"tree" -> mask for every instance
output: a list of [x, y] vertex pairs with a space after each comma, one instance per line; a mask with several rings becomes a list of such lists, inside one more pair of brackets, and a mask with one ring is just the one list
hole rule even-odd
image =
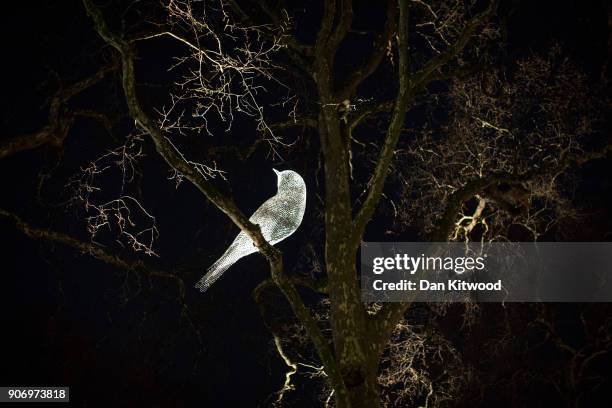
[[[497, 3], [391, 0], [386, 3], [384, 28], [374, 38], [363, 61], [339, 61], [343, 48], [352, 41], [353, 1], [325, 1], [314, 42], [299, 39], [294, 17], [280, 4], [271, 8], [266, 1], [243, 5], [230, 0], [208, 3], [172, 0], [162, 7], [164, 19], [153, 16], [144, 31], [140, 24], [121, 34], [93, 1], [82, 0], [97, 33], [118, 54], [123, 95], [138, 134], [109, 156], [119, 163], [128, 182], [140, 150], [131, 142], [147, 136], [178, 182], [187, 180], [254, 241], [269, 264], [272, 280], [282, 292], [315, 349], [337, 407], [376, 407], [381, 405], [381, 383], [391, 384], [400, 373], [379, 368], [387, 353], [418, 349], [424, 342], [404, 319], [411, 303], [362, 304], [355, 260], [368, 225], [385, 197], [393, 208], [396, 226], [399, 230], [420, 220], [421, 237], [435, 241], [509, 238], [511, 226], [522, 225], [535, 240], [561, 218], [574, 215], [557, 181], [567, 170], [607, 155], [611, 145], [592, 150], [584, 140], [601, 119], [596, 97], [588, 94], [586, 80], [557, 51], [517, 61], [511, 73], [500, 62], [500, 17], [496, 17]], [[244, 159], [261, 146], [267, 146], [272, 156], [293, 153], [313, 135], [318, 137], [324, 172], [324, 278], [317, 282], [285, 273], [281, 251], [266, 242], [259, 230], [215, 182], [224, 173], [211, 158], [233, 153]], [[116, 219], [119, 232], [133, 249], [154, 255], [153, 244], [157, 231], [152, 214], [127, 194], [102, 205], [89, 200], [89, 193], [96, 188], [91, 177], [102, 170], [94, 164], [75, 183], [77, 196], [94, 215], [88, 218], [91, 234]], [[136, 43], [169, 37], [184, 48], [173, 71], [176, 75], [168, 107], [155, 111], [139, 97]], [[188, 143], [177, 137], [211, 134], [215, 119], [229, 128], [239, 114], [252, 122], [260, 137], [245, 149], [211, 147], [209, 155], [196, 159]], [[330, 339], [322, 328], [321, 319], [306, 302], [297, 287], [303, 286], [326, 295]], [[66, 237], [52, 237], [126, 268], [134, 267], [94, 247], [87, 249]], [[307, 137], [289, 144], [278, 133], [306, 127]], [[45, 235], [16, 218], [17, 226], [33, 235]], [[272, 105], [263, 95], [267, 92], [282, 94], [281, 102]], [[150, 224], [133, 229], [136, 211]], [[400, 193], [385, 190], [387, 182], [398, 182]], [[272, 328], [280, 355], [292, 366]], [[439, 105], [449, 110], [447, 114], [431, 113]], [[394, 79], [373, 90], [391, 72]], [[65, 135], [71, 119], [66, 119], [59, 135]], [[53, 107], [50, 123], [60, 120]], [[254, 291], [259, 301], [265, 283]], [[288, 119], [275, 121], [284, 112]], [[409, 340], [400, 340], [402, 331]], [[421, 109], [426, 115], [413, 115]]]

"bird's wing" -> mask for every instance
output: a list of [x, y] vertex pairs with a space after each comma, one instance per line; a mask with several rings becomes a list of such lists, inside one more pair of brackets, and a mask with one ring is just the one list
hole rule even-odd
[[291, 235], [299, 227], [303, 213], [300, 209], [300, 204], [295, 199], [287, 198], [278, 194], [272, 197], [259, 207], [251, 217], [250, 221], [260, 226], [264, 239], [273, 244], [282, 241]]

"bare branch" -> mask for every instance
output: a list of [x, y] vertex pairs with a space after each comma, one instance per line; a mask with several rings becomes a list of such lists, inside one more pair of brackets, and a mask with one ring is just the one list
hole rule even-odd
[[355, 228], [353, 232], [353, 245], [359, 245], [365, 226], [372, 216], [382, 193], [389, 166], [393, 157], [395, 147], [398, 142], [410, 99], [414, 90], [411, 86], [408, 56], [408, 18], [409, 8], [407, 0], [400, 0], [398, 49], [399, 55], [399, 90], [395, 102], [392, 116], [374, 173], [369, 183], [370, 187], [368, 194], [361, 208], [355, 218]]
[[282, 122], [272, 123], [269, 125], [271, 129], [278, 130], [283, 130], [292, 128], [297, 127], [306, 127], [314, 129], [317, 129], [318, 125], [318, 121], [315, 119], [307, 117], [301, 117], [294, 120], [289, 120]]
[[[292, 35], [285, 32], [282, 39], [283, 43], [287, 45], [290, 50], [290, 57], [300, 64], [305, 64], [305, 57], [312, 55], [312, 47], [301, 43]], [[288, 16], [282, 17], [276, 12], [270, 8], [265, 0], [261, 0], [257, 2], [261, 8], [265, 13], [275, 24], [279, 26], [287, 24]], [[230, 5], [243, 22], [253, 25], [255, 24], [253, 20], [238, 3], [236, 0], [229, 0]]]
[[356, 91], [358, 86], [367, 78], [374, 73], [387, 53], [391, 43], [393, 36], [396, 32], [397, 28], [397, 8], [395, 0], [387, 0], [387, 14], [384, 32], [378, 35], [373, 44], [372, 52], [367, 60], [359, 67], [352, 71], [348, 79], [339, 94], [338, 100], [352, 99], [350, 98]]
[[126, 261], [115, 255], [107, 252], [104, 248], [92, 242], [84, 242], [66, 234], [48, 229], [43, 229], [35, 227], [23, 220], [19, 216], [0, 208], [0, 216], [9, 219], [14, 223], [15, 227], [29, 237], [35, 239], [45, 240], [59, 243], [77, 250], [82, 253], [89, 255], [111, 266], [124, 270], [141, 272], [153, 277], [168, 279], [175, 281], [179, 290], [179, 296], [181, 300], [184, 298], [185, 289], [183, 280], [174, 273], [160, 270], [147, 265], [141, 261]]
[[481, 13], [470, 20], [456, 41], [443, 52], [430, 60], [420, 70], [414, 74], [413, 83], [416, 88], [425, 86], [436, 77], [438, 70], [446, 65], [461, 53], [469, 42], [472, 36], [480, 26], [484, 24], [491, 16], [494, 12], [497, 6], [497, 0], [491, 0], [487, 8]]
[[363, 109], [359, 110], [349, 123], [349, 128], [351, 132], [367, 119], [373, 116], [378, 114], [392, 112], [394, 107], [394, 101], [387, 101], [378, 103], [370, 107]]
[[[115, 241], [123, 247], [127, 246], [132, 248], [136, 253], [141, 251], [150, 256], [157, 256], [154, 246], [158, 233], [155, 217], [148, 212], [145, 207], [134, 195], [127, 191], [127, 187], [141, 174], [138, 168], [139, 162], [144, 156], [142, 145], [143, 140], [141, 135], [130, 135], [124, 144], [107, 152], [78, 171], [70, 180], [66, 186], [71, 190], [70, 206], [82, 208], [86, 213], [87, 229], [93, 242], [105, 232], [116, 233]], [[115, 183], [116, 190], [111, 194], [114, 198], [109, 200], [107, 196], [103, 198], [97, 196], [104, 190], [100, 187], [99, 178], [116, 169], [121, 179], [121, 183]]]
[[408, 53], [407, 46], [408, 40], [407, 33], [408, 5], [403, 6], [407, 9], [402, 12], [400, 3], [399, 55], [400, 87], [396, 101], [393, 114], [377, 164], [369, 184], [368, 194], [356, 217], [356, 227], [354, 233], [354, 244], [358, 245], [364, 230], [365, 226], [372, 216], [377, 206], [381, 196], [389, 167], [391, 163], [405, 117], [409, 101], [421, 87], [433, 78], [433, 74], [441, 67], [445, 65], [455, 57], [464, 49], [473, 33], [493, 12], [496, 1], [492, 0], [486, 10], [475, 17], [469, 22], [457, 41], [444, 52], [431, 60], [418, 72], [411, 76], [408, 71]]
[[[0, 159], [23, 151], [37, 148], [47, 145], [58, 147], [62, 145], [73, 123], [76, 116], [86, 116], [93, 117], [94, 113], [90, 111], [87, 114], [82, 111], [73, 111], [67, 105], [70, 99], [88, 89], [99, 82], [107, 75], [116, 69], [116, 65], [112, 64], [102, 68], [94, 74], [66, 88], [61, 87], [51, 99], [48, 116], [48, 123], [40, 130], [31, 134], [21, 135], [5, 139], [0, 142]], [[96, 111], [95, 118], [99, 120], [104, 116]], [[102, 121], [108, 129], [108, 121], [107, 119]]]
[[[477, 194], [481, 193], [488, 187], [497, 183], [518, 183], [525, 182], [535, 177], [545, 174], [556, 174], [564, 171], [572, 164], [580, 166], [592, 160], [600, 159], [612, 154], [612, 143], [600, 150], [579, 155], [569, 155], [553, 165], [533, 169], [522, 174], [515, 174], [502, 172], [492, 174], [486, 177], [473, 180], [467, 183], [460, 189], [453, 193], [446, 205], [443, 215], [438, 223], [438, 227], [431, 238], [431, 242], [446, 242], [455, 225], [455, 220], [463, 203]], [[383, 347], [394, 327], [401, 320], [411, 304], [409, 301], [404, 303], [385, 303], [375, 317], [375, 324], [380, 333], [379, 342], [379, 347]]]

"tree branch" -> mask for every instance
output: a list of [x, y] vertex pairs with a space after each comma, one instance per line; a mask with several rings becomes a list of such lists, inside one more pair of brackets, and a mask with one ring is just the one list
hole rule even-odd
[[162, 271], [151, 267], [145, 264], [141, 261], [128, 262], [115, 255], [109, 253], [100, 246], [92, 242], [84, 242], [66, 234], [48, 229], [43, 229], [35, 227], [23, 220], [17, 215], [0, 208], [0, 216], [8, 219], [12, 221], [17, 229], [30, 238], [56, 242], [75, 249], [82, 253], [87, 254], [111, 266], [124, 270], [142, 272], [150, 276], [176, 281], [179, 291], [179, 296], [182, 301], [184, 299], [185, 289], [183, 280], [174, 273]]
[[306, 127], [314, 129], [318, 128], [318, 120], [310, 117], [300, 117], [300, 118], [285, 120], [287, 121], [273, 123], [269, 124], [269, 127], [274, 130], [283, 130], [292, 128], [297, 127]]
[[372, 216], [381, 196], [387, 174], [404, 121], [409, 101], [412, 95], [413, 88], [410, 80], [408, 54], [408, 18], [409, 8], [407, 0], [400, 0], [398, 51], [399, 55], [399, 91], [395, 101], [391, 121], [385, 137], [385, 142], [383, 146], [373, 175], [369, 183], [370, 187], [368, 194], [361, 208], [356, 217], [352, 240], [355, 247], [359, 245], [365, 226]]
[[[61, 87], [51, 99], [49, 109], [48, 118], [48, 122], [43, 128], [36, 132], [32, 133], [8, 138], [0, 142], [0, 159], [4, 158], [23, 151], [37, 148], [47, 145], [58, 147], [62, 145], [73, 123], [76, 116], [88, 116], [92, 117], [93, 112], [89, 111], [89, 114], [85, 115], [82, 111], [75, 111], [71, 110], [66, 106], [70, 99], [101, 81], [107, 74], [115, 70], [116, 66], [113, 64], [104, 67], [92, 75], [66, 88]], [[102, 115], [97, 112], [98, 118]]]
[[[282, 40], [287, 47], [287, 52], [289, 57], [294, 63], [303, 68], [308, 66], [306, 57], [311, 56], [313, 52], [312, 46], [306, 45], [297, 40], [294, 35], [288, 34], [283, 34]], [[229, 0], [230, 6], [243, 22], [245, 22], [251, 25], [256, 25], [252, 17], [247, 14], [237, 1], [233, 0]], [[275, 24], [279, 25], [283, 24], [279, 16], [270, 9], [264, 0], [257, 2], [261, 8]]]
[[[370, 105], [365, 108], [359, 110], [349, 118], [349, 128], [351, 132], [367, 119], [378, 114], [392, 112], [394, 105], [394, 100], [390, 100]], [[435, 74], [430, 77], [428, 83], [435, 81], [444, 81], [452, 79], [463, 79], [487, 69], [487, 64], [481, 63], [476, 63], [458, 67], [446, 72], [440, 72]], [[420, 96], [424, 90], [423, 85], [415, 94], [415, 98]]]
[[496, 4], [496, 0], [492, 0], [487, 9], [470, 20], [464, 30], [455, 43], [444, 52], [431, 60], [419, 71], [411, 76], [408, 72], [408, 50], [407, 33], [408, 5], [403, 5], [406, 10], [402, 11], [402, 2], [400, 2], [400, 37], [398, 46], [399, 52], [400, 89], [396, 101], [390, 125], [373, 175], [369, 183], [370, 188], [363, 204], [356, 217], [354, 233], [354, 245], [358, 245], [366, 225], [371, 218], [380, 200], [389, 167], [393, 157], [395, 148], [397, 144], [409, 101], [420, 89], [432, 79], [439, 68], [445, 65], [458, 55], [465, 47], [474, 32], [492, 13]]
[[576, 155], [567, 155], [558, 162], [553, 165], [538, 167], [522, 174], [513, 174], [505, 172], [492, 174], [485, 177], [473, 180], [467, 183], [451, 195], [446, 205], [445, 209], [431, 238], [431, 242], [446, 242], [455, 224], [455, 219], [460, 210], [463, 203], [470, 199], [477, 194], [482, 192], [488, 187], [494, 184], [507, 183], [522, 183], [547, 174], [556, 174], [564, 172], [569, 166], [574, 165], [581, 166], [590, 161], [604, 158], [612, 153], [612, 144], [608, 144], [602, 149], [597, 151], [587, 152]]
[[378, 35], [373, 45], [373, 51], [369, 57], [362, 66], [352, 71], [346, 83], [340, 91], [338, 99], [341, 100], [350, 99], [352, 95], [356, 92], [358, 86], [367, 78], [374, 73], [380, 64], [388, 50], [387, 46], [391, 41], [397, 29], [397, 9], [395, 0], [387, 0], [387, 14], [384, 32]]
[[493, 13], [497, 6], [497, 0], [491, 0], [488, 6], [484, 11], [477, 15], [469, 21], [463, 31], [455, 42], [442, 53], [428, 61], [419, 71], [415, 73], [413, 80], [415, 87], [419, 88], [425, 86], [430, 82], [435, 79], [439, 69], [443, 67], [456, 57], [465, 47], [474, 33]]
[[[292, 35], [284, 34], [284, 40], [288, 47], [293, 51], [297, 53], [301, 56], [307, 56], [312, 55], [312, 47], [301, 43]], [[283, 24], [281, 17], [279, 17], [278, 13], [270, 8], [265, 0], [259, 0], [258, 3], [260, 7], [270, 18], [275, 24], [279, 25]], [[240, 9], [235, 0], [230, 0], [232, 6], [236, 9]], [[247, 19], [251, 19], [241, 10], [241, 15], [247, 17]]]
[[351, 132], [360, 125], [360, 124], [371, 116], [373, 116], [382, 113], [392, 112], [394, 108], [395, 103], [392, 99], [384, 102], [378, 103], [364, 109], [359, 110], [357, 114], [353, 116], [349, 122], [348, 128]]

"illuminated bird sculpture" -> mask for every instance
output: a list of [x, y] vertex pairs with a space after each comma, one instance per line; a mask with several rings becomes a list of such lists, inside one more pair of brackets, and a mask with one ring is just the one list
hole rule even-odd
[[[253, 223], [259, 225], [263, 236], [269, 243], [273, 245], [285, 239], [294, 233], [302, 222], [306, 203], [306, 186], [302, 177], [292, 170], [280, 171], [274, 170], [277, 176], [277, 193], [260, 206], [248, 220]], [[230, 267], [241, 258], [259, 251], [252, 240], [245, 232], [241, 231], [226, 251], [208, 270], [202, 279], [196, 285], [203, 293]]]

